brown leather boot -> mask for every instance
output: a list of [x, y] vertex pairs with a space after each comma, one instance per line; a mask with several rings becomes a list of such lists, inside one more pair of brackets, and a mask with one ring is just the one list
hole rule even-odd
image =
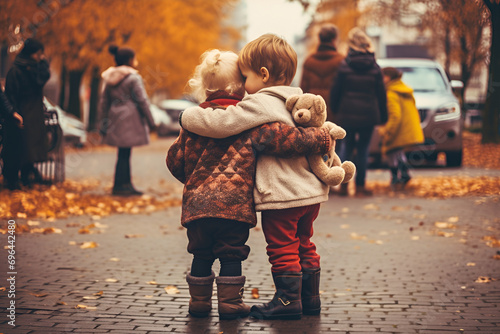
[[189, 312], [192, 316], [201, 318], [208, 316], [212, 308], [212, 304], [211, 300], [213, 291], [213, 283], [216, 275], [212, 272], [211, 276], [203, 277], [197, 277], [187, 274], [186, 278], [189, 288], [189, 292], [191, 297], [189, 303]]
[[245, 276], [218, 276], [216, 279], [217, 287], [218, 305], [219, 319], [224, 320], [230, 320], [248, 316], [250, 312], [250, 306], [246, 305], [243, 301], [244, 286], [246, 278]]

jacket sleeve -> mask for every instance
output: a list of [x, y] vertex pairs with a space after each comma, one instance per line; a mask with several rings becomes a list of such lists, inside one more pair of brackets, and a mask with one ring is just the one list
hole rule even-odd
[[190, 132], [203, 136], [211, 138], [226, 138], [243, 132], [264, 124], [277, 121], [284, 122], [288, 120], [285, 118], [291, 116], [270, 112], [277, 106], [273, 105], [267, 105], [256, 95], [260, 94], [254, 94], [244, 99], [235, 106], [229, 106], [225, 109], [218, 109], [195, 107], [187, 108], [181, 115], [179, 120], [182, 127]]
[[377, 97], [378, 101], [379, 109], [381, 124], [385, 124], [386, 123], [388, 119], [387, 102], [387, 95], [384, 82], [383, 81], [383, 77], [381, 71], [379, 67], [376, 79], [377, 81]]
[[19, 99], [19, 95], [20, 89], [19, 84], [18, 71], [14, 68], [12, 68], [7, 74], [5, 82], [5, 94], [8, 99], [8, 100], [14, 109], [15, 110], [19, 110], [18, 103]]
[[327, 153], [330, 149], [332, 144], [330, 135], [326, 129], [315, 127], [305, 128], [289, 126], [283, 123], [277, 122], [266, 124], [256, 128], [251, 131], [252, 144], [257, 153], [275, 155], [281, 157], [289, 157], [313, 154], [322, 154]]
[[143, 82], [142, 78], [138, 75], [134, 75], [135, 79], [132, 86], [132, 98], [137, 107], [138, 110], [141, 116], [145, 118], [150, 128], [153, 128], [155, 125], [155, 123], [150, 110], [150, 105], [149, 101]]
[[179, 136], [171, 146], [167, 153], [166, 162], [168, 168], [174, 177], [182, 183], [185, 183], [186, 179], [185, 170], [185, 143], [187, 135], [185, 131], [181, 129]]
[[109, 86], [105, 85], [103, 90], [102, 90], [99, 102], [98, 115], [99, 113], [98, 122], [98, 129], [101, 135], [105, 135], [107, 133], [108, 121], [109, 123], [108, 117], [111, 101], [109, 97], [109, 92], [108, 87]]
[[333, 114], [337, 114], [340, 101], [342, 94], [342, 81], [344, 76], [342, 71], [339, 69], [333, 80], [332, 87], [330, 93], [330, 107], [332, 111]]
[[398, 93], [392, 91], [388, 91], [387, 96], [387, 104], [388, 118], [387, 122], [385, 126], [385, 132], [384, 141], [388, 142], [392, 141], [399, 127], [401, 122], [402, 112]]
[[303, 69], [301, 81], [299, 86], [300, 86], [304, 93], [309, 93], [310, 91], [310, 75], [308, 71], [304, 65]]
[[15, 110], [9, 101], [3, 90], [0, 89], [0, 116], [5, 118], [10, 117], [11, 117]]

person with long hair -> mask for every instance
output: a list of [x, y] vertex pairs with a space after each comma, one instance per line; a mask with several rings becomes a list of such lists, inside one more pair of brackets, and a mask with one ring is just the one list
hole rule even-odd
[[128, 47], [119, 47], [113, 45], [109, 47], [109, 51], [114, 57], [116, 65], [109, 68], [102, 73], [104, 87], [100, 102], [100, 108], [101, 119], [99, 129], [103, 138], [103, 142], [108, 145], [118, 147], [118, 155], [115, 172], [112, 194], [120, 196], [142, 195], [142, 193], [134, 188], [131, 181], [131, 175], [130, 160], [132, 147], [149, 144], [149, 129], [154, 127], [154, 121], [150, 110], [148, 97], [142, 79], [137, 70], [138, 62], [134, 50]]

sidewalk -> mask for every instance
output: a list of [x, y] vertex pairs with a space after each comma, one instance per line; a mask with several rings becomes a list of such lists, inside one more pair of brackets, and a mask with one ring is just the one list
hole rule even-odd
[[[213, 300], [215, 308], [208, 319], [196, 319], [186, 315], [189, 296], [185, 279], [191, 259], [186, 250], [187, 240], [184, 230], [179, 227], [180, 207], [147, 214], [100, 217], [81, 216], [53, 221], [40, 221], [40, 226], [61, 229], [61, 234], [19, 234], [15, 241], [16, 259], [15, 298], [8, 298], [7, 267], [7, 250], [1, 251], [0, 278], [5, 291], [0, 291], [0, 333], [246, 333], [500, 333], [500, 261], [494, 258], [500, 248], [495, 248], [495, 238], [500, 239], [499, 196], [469, 197], [441, 200], [380, 196], [364, 199], [332, 197], [323, 205], [315, 226], [315, 242], [322, 257], [321, 297], [323, 306], [321, 316], [305, 316], [299, 321], [262, 321], [251, 319], [219, 321], [216, 308], [216, 295]], [[258, 228], [252, 230], [249, 243], [253, 251], [242, 267], [247, 278], [245, 300], [250, 305], [268, 301], [274, 292], [262, 231]], [[153, 192], [181, 190], [166, 170], [154, 172], [165, 160], [158, 158], [166, 142], [161, 140], [150, 147], [132, 153], [132, 171], [137, 187]], [[68, 172], [72, 179], [89, 175], [104, 180], [113, 175], [114, 151], [81, 153], [82, 162]], [[15, 301], [15, 327], [8, 325], [7, 308], [11, 300]], [[252, 288], [259, 288], [260, 299], [252, 299]], [[0, 235], [1, 245], [7, 245], [7, 235]], [[87, 226], [91, 234], [82, 234], [77, 231]], [[96, 247], [83, 249], [84, 245]]]

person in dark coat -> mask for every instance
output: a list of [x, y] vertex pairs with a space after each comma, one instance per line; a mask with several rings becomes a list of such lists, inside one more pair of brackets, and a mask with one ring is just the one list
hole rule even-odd
[[334, 120], [330, 105], [330, 92], [333, 81], [336, 75], [341, 62], [345, 57], [336, 50], [337, 44], [338, 28], [332, 24], [326, 24], [322, 26], [318, 35], [320, 42], [317, 51], [309, 56], [305, 61], [303, 67], [303, 71], [300, 86], [305, 93], [309, 93], [319, 95], [323, 97], [327, 105], [327, 120], [333, 122]]
[[6, 119], [10, 119], [14, 121], [17, 125], [18, 127], [22, 128], [23, 124], [23, 119], [21, 115], [17, 112], [15, 110], [2, 89], [0, 91], [0, 121], [2, 121], [2, 125]]
[[149, 130], [154, 127], [154, 121], [150, 110], [148, 97], [141, 77], [136, 69], [138, 63], [133, 48], [110, 46], [109, 52], [114, 55], [116, 66], [110, 67], [101, 74], [105, 85], [101, 96], [100, 105], [101, 122], [100, 129], [105, 144], [118, 147], [118, 157], [115, 170], [114, 185], [112, 191], [113, 195], [127, 196], [134, 195], [141, 195], [142, 193], [134, 188], [131, 181], [131, 172], [130, 165], [131, 147], [149, 144]]
[[50, 77], [49, 63], [45, 58], [43, 44], [37, 40], [29, 38], [24, 43], [23, 49], [16, 57], [13, 65], [6, 75], [5, 93], [13, 107], [22, 116], [24, 124], [23, 129], [7, 121], [2, 154], [4, 165], [3, 175], [7, 188], [12, 190], [19, 189], [19, 170], [21, 173], [21, 180], [24, 185], [30, 186], [34, 182], [41, 182], [41, 177], [33, 163], [47, 160], [47, 139], [44, 120], [43, 88]]
[[[341, 142], [339, 156], [342, 161], [354, 159], [357, 169], [355, 180], [356, 186], [356, 195], [361, 196], [370, 196], [372, 192], [365, 188], [365, 182], [367, 166], [369, 144], [375, 126], [387, 122], [386, 94], [381, 69], [376, 63], [372, 43], [368, 36], [359, 28], [353, 28], [348, 34], [349, 51], [347, 57], [341, 64], [332, 87], [330, 99], [332, 109], [336, 122], [347, 131], [347, 135]], [[347, 195], [347, 184], [342, 184], [340, 195]], [[356, 150], [356, 158], [352, 159], [353, 151]]]

